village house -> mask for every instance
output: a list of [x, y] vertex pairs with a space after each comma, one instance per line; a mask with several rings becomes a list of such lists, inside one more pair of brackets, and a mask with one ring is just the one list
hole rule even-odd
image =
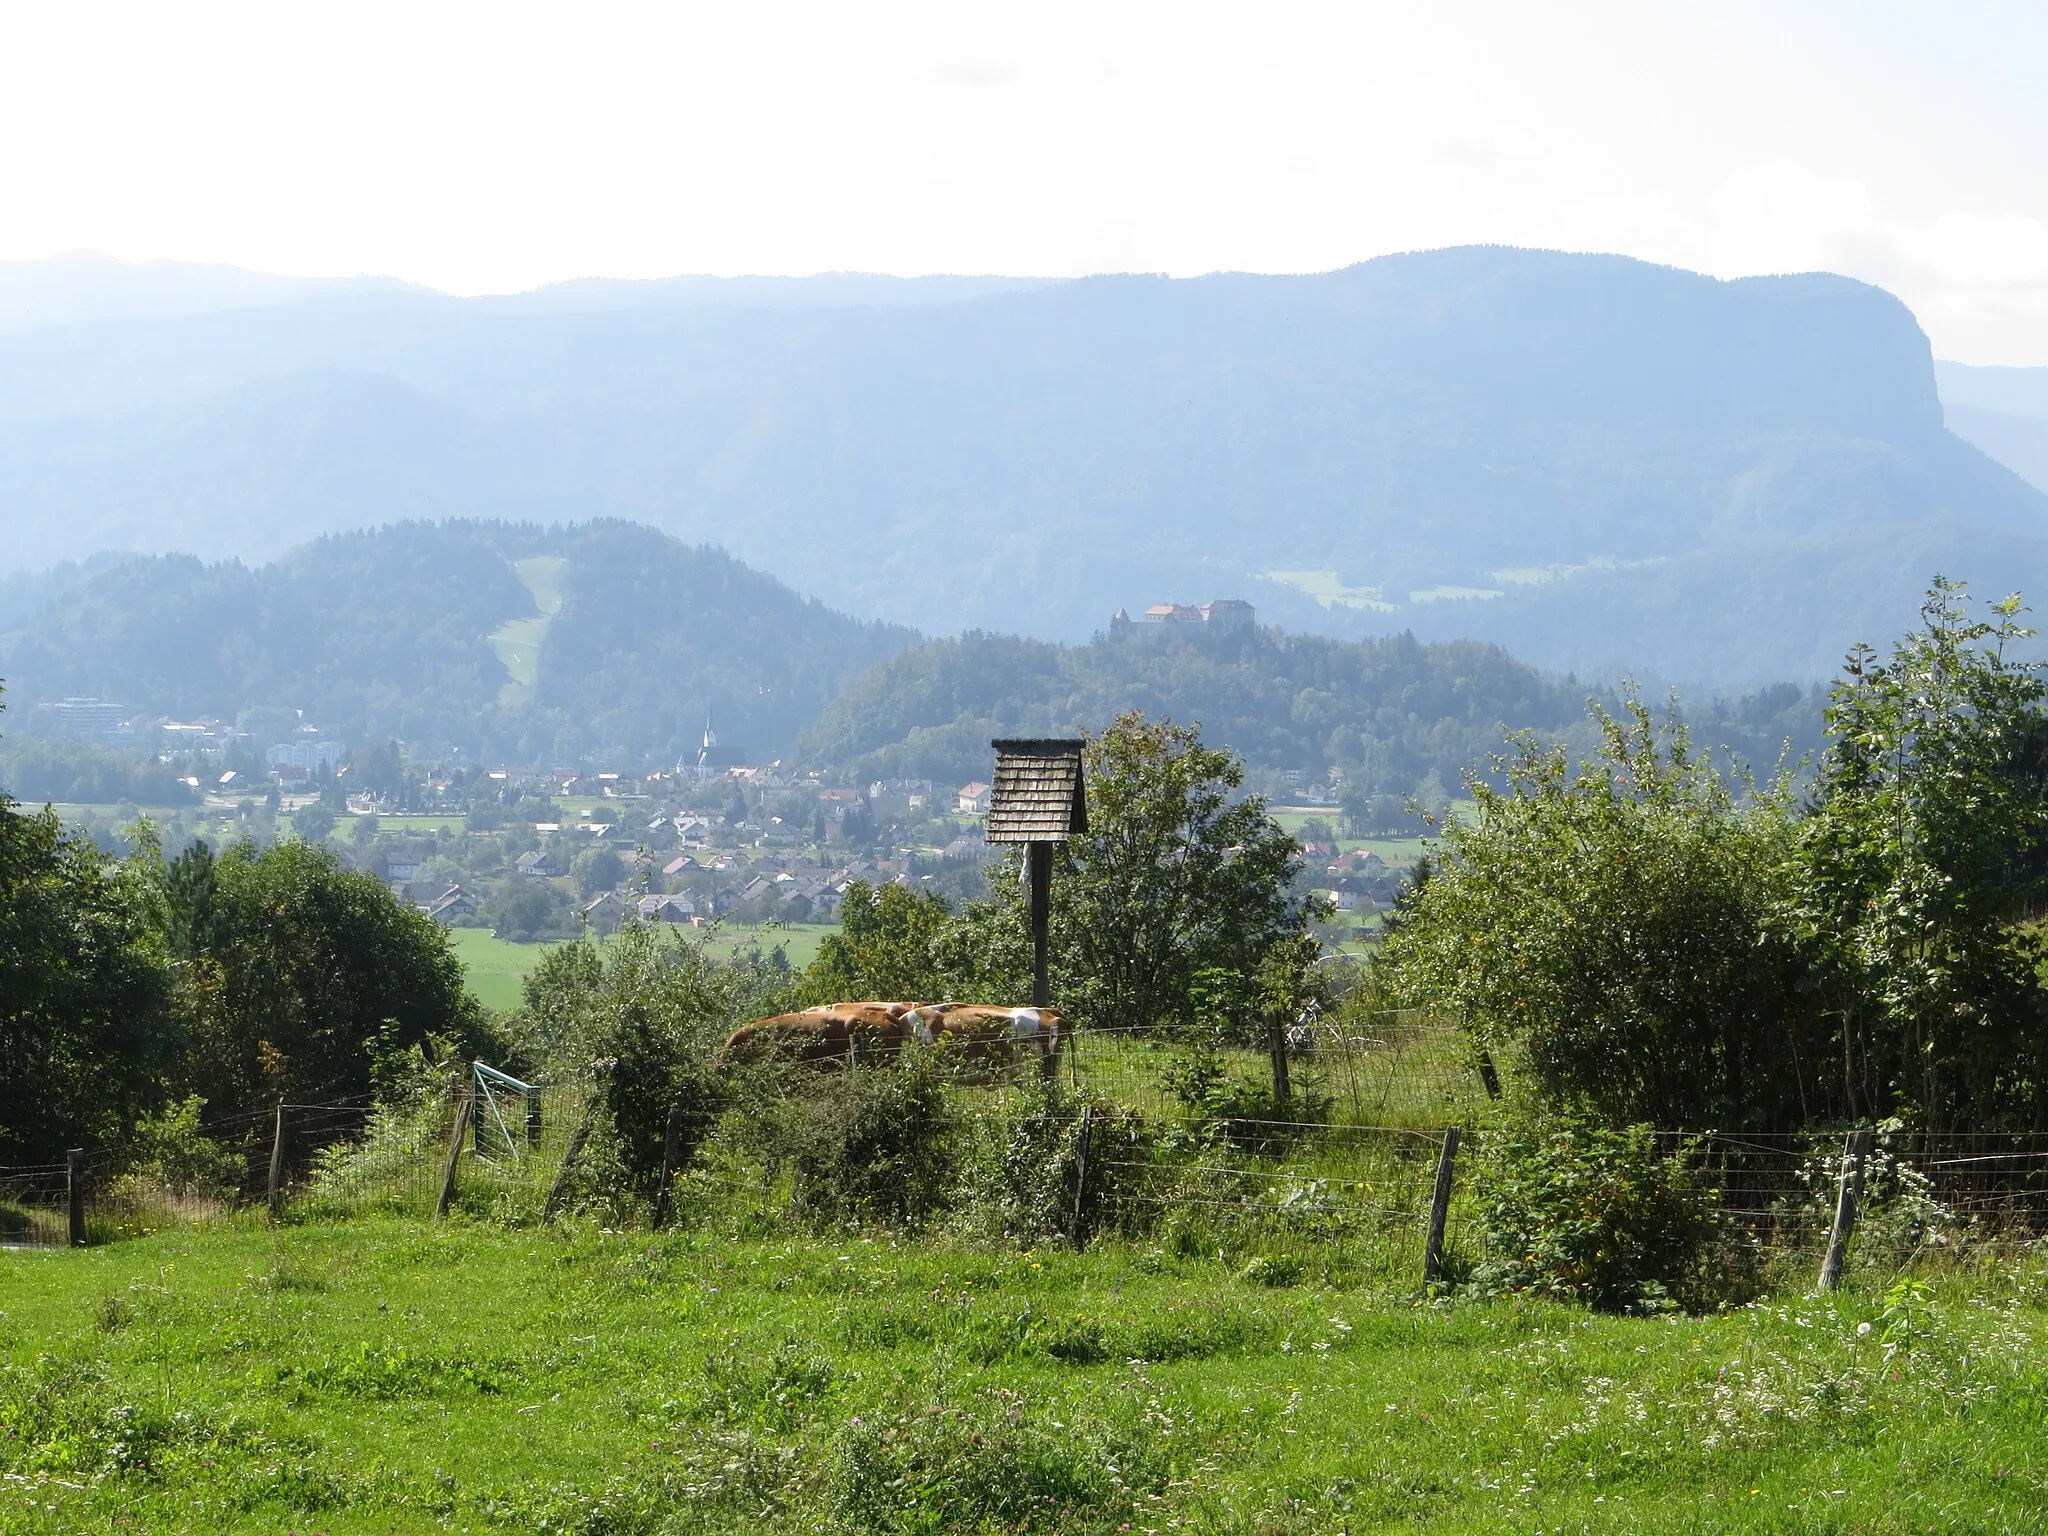
[[478, 901], [474, 894], [459, 883], [446, 887], [442, 894], [424, 907], [428, 917], [443, 927], [466, 926], [474, 924], [478, 917]]
[[589, 931], [601, 937], [616, 932], [624, 920], [627, 910], [626, 904], [616, 891], [606, 891], [591, 899], [582, 908], [582, 919]]
[[975, 781], [960, 788], [956, 794], [955, 813], [971, 815], [985, 815], [989, 810], [992, 798], [992, 787], [985, 782]]
[[638, 916], [644, 921], [689, 924], [698, 922], [697, 906], [688, 894], [660, 895], [651, 894], [641, 897], [635, 904]]

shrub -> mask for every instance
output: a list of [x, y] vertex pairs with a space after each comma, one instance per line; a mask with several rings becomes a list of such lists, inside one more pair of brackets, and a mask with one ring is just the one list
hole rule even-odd
[[161, 1114], [143, 1117], [136, 1129], [136, 1157], [128, 1172], [130, 1178], [179, 1196], [215, 1200], [228, 1200], [240, 1189], [248, 1173], [245, 1159], [202, 1133], [199, 1120], [206, 1100], [193, 1094]]
[[1292, 1255], [1262, 1255], [1254, 1256], [1241, 1270], [1238, 1277], [1244, 1284], [1273, 1288], [1289, 1287], [1299, 1284], [1304, 1277], [1305, 1269], [1300, 1260]]
[[1084, 1109], [1090, 1111], [1089, 1172], [1081, 1192], [1080, 1235], [1132, 1228], [1151, 1147], [1151, 1135], [1138, 1115], [1113, 1109], [1055, 1079], [1030, 1084], [1022, 1090], [1022, 1108], [1012, 1117], [986, 1119], [966, 1155], [962, 1184], [968, 1226], [1030, 1245], [1074, 1236], [1074, 1203], [1079, 1124]]
[[1703, 1310], [1744, 1297], [1751, 1271], [1738, 1238], [1724, 1229], [1717, 1209], [1718, 1191], [1696, 1180], [1689, 1166], [1694, 1143], [1660, 1154], [1651, 1126], [1640, 1124], [1615, 1131], [1576, 1111], [1512, 1114], [1483, 1139], [1474, 1174], [1484, 1255], [1474, 1271], [1473, 1284], [1484, 1292], [1524, 1292], [1578, 1301], [1609, 1311]]
[[840, 1434], [832, 1477], [835, 1510], [847, 1527], [860, 1532], [892, 1533], [983, 1532], [1106, 1532], [1129, 1528], [1151, 1495], [1164, 1487], [1170, 1470], [1157, 1438], [1071, 1409], [1055, 1420], [1045, 1413], [1027, 1413], [1023, 1398], [999, 1391], [971, 1407], [939, 1402], [886, 1419], [853, 1418]]
[[895, 1068], [823, 1074], [801, 1087], [795, 1116], [761, 1119], [763, 1127], [780, 1126], [795, 1173], [795, 1202], [799, 1211], [819, 1223], [872, 1221], [899, 1228], [919, 1228], [944, 1211], [950, 1202], [960, 1161], [958, 1125], [934, 1051], [906, 1048]]
[[1196, 1034], [1162, 1069], [1162, 1084], [1195, 1118], [1176, 1139], [1182, 1142], [1224, 1141], [1239, 1151], [1261, 1157], [1281, 1157], [1313, 1127], [1327, 1123], [1335, 1102], [1304, 1072], [1286, 1102], [1278, 1101], [1268, 1081], [1247, 1081], [1230, 1072], [1218, 1050], [1220, 1042], [1214, 1035]]
[[[1952, 1247], [1971, 1234], [1973, 1222], [1937, 1199], [1930, 1176], [1908, 1163], [1909, 1134], [1900, 1119], [1879, 1121], [1864, 1167], [1855, 1233], [1857, 1252], [1882, 1254], [1895, 1263], [1925, 1250]], [[1799, 1191], [1781, 1205], [1778, 1212], [1803, 1227], [1825, 1231], [1833, 1222], [1844, 1158], [1838, 1136], [1827, 1136], [1793, 1174]]]

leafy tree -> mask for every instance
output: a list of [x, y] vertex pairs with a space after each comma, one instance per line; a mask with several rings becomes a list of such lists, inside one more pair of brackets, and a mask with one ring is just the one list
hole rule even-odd
[[[1203, 971], [1254, 978], [1272, 947], [1302, 933], [1310, 913], [1289, 894], [1298, 863], [1296, 841], [1268, 815], [1261, 796], [1239, 796], [1243, 766], [1232, 753], [1203, 746], [1198, 728], [1149, 721], [1133, 710], [1088, 743], [1085, 758], [1090, 833], [1060, 846], [1054, 862], [1050, 981], [1055, 1003], [1099, 1027], [1150, 1029], [1193, 1021], [1199, 996], [1215, 994], [1214, 977], [1197, 984]], [[1028, 893], [1020, 879], [1021, 855], [993, 875], [994, 899], [975, 905], [942, 945], [960, 993], [1016, 1002], [1029, 985]]]
[[1356, 837], [1384, 835], [1412, 825], [1413, 818], [1402, 795], [1374, 792], [1367, 788], [1368, 779], [1347, 777], [1340, 799], [1344, 829], [1347, 834]]
[[1474, 1169], [1473, 1187], [1483, 1254], [1472, 1279], [1481, 1292], [1529, 1292], [1617, 1311], [1706, 1310], [1748, 1300], [1755, 1288], [1755, 1266], [1740, 1238], [1725, 1227], [1717, 1209], [1719, 1191], [1704, 1184], [1693, 1170], [1696, 1143], [1661, 1149], [1650, 1124], [1608, 1128], [1579, 1113], [1519, 1105], [1490, 1128]]
[[1807, 876], [1796, 915], [1816, 954], [1831, 1022], [1841, 1109], [1859, 1118], [1903, 1113], [1936, 1127], [2044, 1124], [2048, 1119], [2048, 1018], [2038, 971], [2045, 952], [2037, 931], [2016, 922], [2037, 909], [2048, 870], [2048, 726], [2040, 668], [2015, 661], [2010, 652], [2026, 636], [2016, 595], [1993, 605], [1986, 621], [1970, 618], [1963, 585], [1937, 578], [1923, 606], [1921, 627], [1898, 642], [1887, 660], [1859, 645], [1830, 696], [1829, 740], [1802, 849]]
[[618, 853], [607, 843], [600, 843], [578, 851], [570, 863], [570, 873], [579, 892], [587, 899], [618, 886], [624, 874], [624, 865]]
[[563, 1076], [594, 1075], [604, 1084], [609, 1154], [614, 1174], [630, 1189], [647, 1191], [659, 1173], [668, 1112], [681, 1109], [682, 1153], [688, 1157], [729, 1099], [730, 1086], [712, 1068], [718, 1045], [738, 1023], [795, 1005], [789, 973], [759, 959], [718, 960], [701, 940], [649, 925], [629, 924], [604, 950], [584, 939], [545, 954], [525, 983], [524, 1007], [508, 1026], [525, 1066]]
[[328, 851], [294, 840], [262, 850], [239, 844], [214, 861], [210, 909], [202, 921], [209, 935], [188, 969], [187, 992], [192, 1034], [187, 1079], [215, 1117], [259, 1109], [281, 1097], [307, 1102], [331, 1102], [368, 1095], [376, 1053], [448, 1040], [467, 1053], [486, 1044], [483, 1015], [464, 989], [463, 973], [443, 931], [424, 915], [395, 900], [374, 876], [344, 869]]
[[394, 794], [405, 785], [407, 774], [403, 753], [397, 741], [391, 741], [371, 746], [355, 758], [351, 777], [357, 787], [375, 794]]
[[186, 962], [207, 951], [217, 936], [216, 906], [217, 876], [212, 847], [202, 839], [196, 839], [167, 865], [164, 877], [165, 934], [172, 954]]
[[302, 808], [294, 814], [293, 825], [299, 837], [310, 843], [323, 844], [332, 833], [336, 824], [335, 812], [323, 803], [316, 803]]
[[1602, 749], [1575, 769], [1564, 752], [1522, 734], [1492, 763], [1493, 775], [1468, 774], [1475, 812], [1447, 827], [1428, 876], [1405, 897], [1383, 941], [1377, 965], [1398, 999], [1458, 1009], [1484, 1041], [1522, 1043], [1539, 1082], [1557, 1095], [1585, 1099], [1610, 1123], [1795, 1125], [1802, 1117], [1800, 1065], [1823, 1051], [1804, 998], [1805, 954], [1782, 916], [1797, 890], [1796, 836], [1785, 779], [1739, 797], [1708, 757], [1694, 753], [1682, 721], [1660, 726], [1638, 699], [1629, 698], [1619, 719], [1594, 706]]
[[579, 932], [576, 917], [565, 894], [550, 881], [519, 877], [506, 882], [482, 904], [479, 916], [497, 937], [516, 942], [534, 942], [545, 939], [574, 938]]
[[841, 933], [826, 936], [806, 978], [819, 997], [834, 1000], [874, 999], [935, 1001], [953, 995], [952, 970], [945, 941], [952, 915], [939, 896], [888, 883], [877, 890], [861, 881], [850, 886], [843, 904]]
[[176, 1032], [154, 880], [145, 870], [158, 854], [147, 837], [133, 862], [111, 863], [92, 843], [68, 838], [51, 811], [25, 816], [0, 795], [0, 1082], [0, 1161], [45, 1162], [60, 1157], [65, 1147], [122, 1140], [139, 1117], [164, 1102], [163, 1077], [175, 1054]]
[[101, 747], [85, 741], [20, 738], [10, 741], [0, 765], [0, 778], [13, 794], [36, 802], [51, 801], [107, 805], [126, 800], [141, 805], [172, 807], [197, 805], [202, 797], [182, 780], [184, 770], [156, 760], [153, 755], [142, 757]]
[[1234, 753], [1202, 745], [1199, 728], [1148, 721], [1133, 710], [1088, 744], [1087, 754], [1090, 833], [1062, 847], [1054, 885], [1065, 889], [1062, 947], [1078, 973], [1072, 977], [1074, 999], [1100, 1027], [1146, 1028], [1190, 1017], [1194, 976], [1205, 967], [1255, 974], [1274, 945], [1301, 932], [1309, 914], [1288, 896], [1298, 861], [1296, 841], [1267, 814], [1262, 796], [1237, 796], [1244, 772]]

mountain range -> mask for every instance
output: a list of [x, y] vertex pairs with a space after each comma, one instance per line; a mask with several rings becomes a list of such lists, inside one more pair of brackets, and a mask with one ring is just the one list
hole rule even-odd
[[138, 716], [238, 720], [268, 743], [307, 723], [350, 747], [399, 739], [436, 761], [580, 762], [602, 759], [651, 767], [698, 753], [708, 721], [722, 742], [719, 762], [775, 758], [864, 667], [917, 641], [913, 631], [840, 615], [713, 549], [689, 547], [654, 530], [613, 521], [556, 527], [457, 521], [327, 535], [262, 566], [178, 556], [106, 557], [60, 572], [37, 604], [15, 588], [12, 622], [0, 608], [0, 674], [7, 682], [10, 732], [36, 730], [35, 704], [76, 695], [103, 698]]
[[[235, 720], [262, 747], [312, 729], [350, 749], [397, 740], [426, 762], [562, 763], [635, 770], [695, 759], [711, 724], [713, 764], [785, 758], [850, 783], [905, 776], [958, 784], [987, 775], [992, 737], [1100, 730], [1126, 709], [1195, 724], [1260, 770], [1343, 771], [1346, 785], [1373, 794], [1441, 793], [1515, 728], [1586, 741], [1588, 687], [1537, 671], [1491, 643], [1390, 638], [1350, 640], [1221, 623], [1124, 624], [1080, 646], [977, 631], [935, 638], [838, 614], [713, 549], [687, 546], [655, 530], [615, 521], [548, 527], [463, 520], [326, 535], [263, 566], [182, 556], [105, 556], [64, 570], [11, 619], [0, 610], [0, 665], [10, 708], [0, 778], [22, 794], [45, 793], [60, 769], [74, 799], [87, 779], [132, 796], [145, 769], [168, 785], [173, 770], [79, 747], [62, 760], [27, 750], [22, 738], [61, 728], [40, 703], [80, 695], [111, 702], [135, 718]], [[1789, 736], [1799, 751], [1816, 745], [1818, 696], [1786, 685], [1735, 702], [1687, 701], [1699, 740], [1768, 769]]]
[[1936, 366], [1913, 315], [1882, 290], [1824, 274], [1723, 281], [1616, 257], [1474, 247], [1388, 257], [1322, 275], [1075, 280], [812, 278], [570, 284], [510, 298], [458, 299], [377, 281], [236, 288], [232, 273], [156, 272], [157, 293], [94, 306], [89, 272], [61, 294], [0, 272], [0, 500], [10, 535], [0, 559], [22, 573], [113, 548], [268, 561], [323, 534], [395, 520], [636, 521], [723, 550], [840, 610], [931, 634], [978, 629], [1081, 641], [1120, 607], [1234, 595], [1292, 631], [1493, 640], [1547, 670], [1729, 687], [1828, 676], [1846, 645], [1898, 633], [1935, 570], [1990, 588], [2048, 591], [2048, 495], [2014, 470], [2042, 476], [2027, 380]]

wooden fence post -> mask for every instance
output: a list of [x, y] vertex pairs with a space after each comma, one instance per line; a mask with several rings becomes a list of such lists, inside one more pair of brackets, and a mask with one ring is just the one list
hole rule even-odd
[[542, 1137], [542, 1112], [541, 1097], [538, 1092], [531, 1092], [525, 1095], [526, 1105], [525, 1135], [529, 1146], [538, 1146]]
[[672, 1184], [678, 1156], [678, 1146], [683, 1110], [680, 1105], [671, 1108], [667, 1117], [664, 1133], [663, 1156], [654, 1217], [655, 1227], [664, 1225], [668, 1216]]
[[267, 1189], [267, 1203], [270, 1216], [275, 1219], [282, 1214], [284, 1195], [285, 1107], [281, 1100], [276, 1108]]
[[1078, 1123], [1076, 1141], [1074, 1189], [1070, 1222], [1070, 1241], [1077, 1250], [1084, 1243], [1084, 1205], [1092, 1129], [1092, 1105], [1084, 1105]]
[[1436, 1283], [1440, 1271], [1445, 1238], [1448, 1209], [1453, 1183], [1455, 1159], [1461, 1140], [1461, 1128], [1454, 1126], [1445, 1131], [1434, 1188], [1426, 1244], [1423, 1280], [1426, 1286]]
[[85, 1149], [75, 1148], [67, 1151], [66, 1162], [68, 1218], [68, 1240], [71, 1247], [82, 1247], [86, 1245], [85, 1190]]
[[1477, 1065], [1486, 1091], [1490, 1100], [1499, 1100], [1502, 1095], [1502, 1089], [1496, 1065], [1488, 1050], [1481, 1048], [1477, 1055]]
[[1865, 1164], [1875, 1136], [1869, 1128], [1850, 1131], [1845, 1141], [1843, 1165], [1838, 1190], [1837, 1204], [1819, 1279], [1819, 1289], [1823, 1292], [1834, 1292], [1840, 1286], [1863, 1187]]
[[1287, 1033], [1283, 1016], [1277, 1011], [1268, 1011], [1270, 1050], [1274, 1101], [1277, 1106], [1287, 1104], [1291, 1098], [1291, 1087], [1287, 1049]]
[[454, 1193], [458, 1165], [463, 1146], [463, 1139], [469, 1129], [474, 1109], [474, 1096], [465, 1092], [458, 1100], [459, 1106], [445, 1161], [434, 1217], [437, 1222], [446, 1217]]

